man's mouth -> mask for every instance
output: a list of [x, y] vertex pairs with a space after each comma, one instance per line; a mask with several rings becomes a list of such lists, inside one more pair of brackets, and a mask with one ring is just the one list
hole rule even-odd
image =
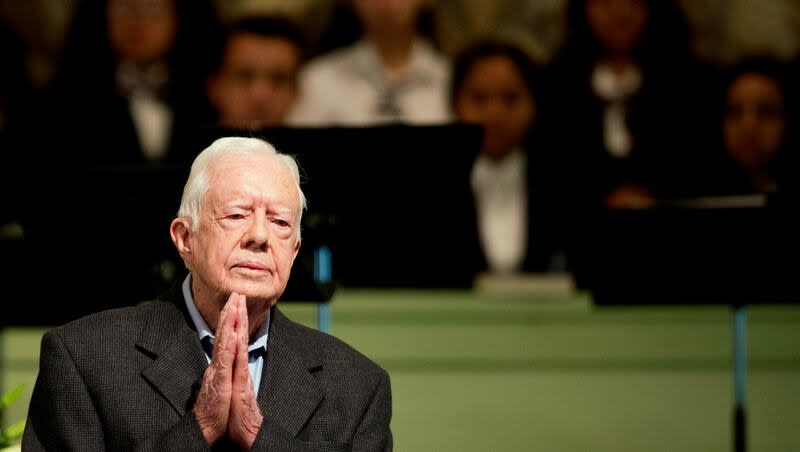
[[261, 263], [249, 261], [246, 261], [238, 263], [233, 267], [238, 268], [242, 268], [250, 270], [259, 271], [269, 271], [269, 268]]

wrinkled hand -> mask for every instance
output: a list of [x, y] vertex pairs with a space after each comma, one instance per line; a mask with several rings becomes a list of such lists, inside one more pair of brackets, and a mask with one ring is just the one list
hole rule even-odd
[[212, 444], [221, 438], [226, 432], [230, 408], [230, 403], [232, 388], [232, 371], [236, 350], [236, 343], [235, 324], [238, 318], [236, 314], [238, 294], [232, 294], [222, 310], [219, 317], [215, 344], [210, 365], [205, 370], [200, 391], [193, 410], [199, 425], [207, 441]]
[[233, 292], [220, 314], [216, 335], [216, 340], [211, 362], [204, 374], [200, 390], [193, 411], [205, 438], [210, 444], [214, 444], [227, 433], [236, 444], [243, 448], [250, 449], [263, 419], [256, 402], [248, 367], [248, 342], [249, 332], [245, 297]]
[[236, 353], [232, 375], [232, 390], [230, 402], [230, 410], [228, 420], [228, 433], [235, 444], [245, 449], [250, 450], [263, 421], [255, 396], [248, 366], [248, 346], [249, 332], [247, 312], [244, 296], [240, 296], [240, 307], [238, 311]]

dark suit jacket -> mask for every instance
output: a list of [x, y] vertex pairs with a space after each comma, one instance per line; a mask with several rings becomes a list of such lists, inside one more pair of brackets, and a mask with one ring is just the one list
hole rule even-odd
[[[54, 329], [44, 335], [42, 343], [39, 373], [30, 406], [23, 442], [23, 450], [209, 450], [192, 410], [207, 361], [177, 285], [158, 300], [143, 305], [100, 312]], [[267, 357], [257, 398], [264, 421], [254, 444], [254, 450], [289, 451], [391, 450], [391, 393], [388, 373], [338, 339], [292, 322], [277, 309], [273, 309]]]

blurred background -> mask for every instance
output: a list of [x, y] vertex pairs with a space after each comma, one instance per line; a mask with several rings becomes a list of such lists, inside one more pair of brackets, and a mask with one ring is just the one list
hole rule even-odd
[[[776, 0], [755, 4], [742, 0], [677, 0], [691, 22], [694, 35], [694, 48], [698, 55], [717, 63], [727, 63], [754, 52], [767, 52], [788, 60], [795, 58], [800, 46], [800, 11], [797, 2], [790, 0]], [[441, 47], [448, 55], [478, 36], [497, 31], [516, 34], [527, 40], [540, 58], [550, 59], [564, 36], [566, 0], [499, 0], [488, 3], [476, 0], [438, 0], [437, 29]], [[33, 85], [42, 86], [51, 78], [57, 61], [65, 43], [65, 36], [78, 0], [33, 0], [23, 3], [11, 0], [2, 0], [0, 4], [0, 16], [26, 43], [26, 63]], [[317, 44], [330, 20], [334, 9], [343, 1], [323, 0], [216, 0], [215, 5], [221, 18], [226, 20], [239, 15], [256, 14], [287, 14], [302, 22], [303, 28]]]
[[[754, 451], [800, 451], [800, 289], [794, 276], [798, 254], [798, 82], [800, 74], [800, 2], [791, 0], [129, 0], [0, 0], [0, 282], [4, 287], [0, 337], [0, 385], [4, 392], [23, 382], [23, 397], [2, 415], [3, 426], [24, 417], [38, 367], [38, 343], [45, 329], [101, 309], [147, 302], [181, 278], [183, 268], [167, 235], [193, 157], [218, 137], [232, 134], [262, 137], [299, 159], [309, 207], [303, 222], [304, 243], [282, 304], [289, 316], [316, 328], [317, 302], [331, 308], [332, 332], [383, 365], [392, 377], [395, 414], [392, 423], [397, 450], [720, 451], [735, 448], [734, 407], [746, 407], [745, 446]], [[320, 277], [320, 250], [331, 252], [332, 283]], [[734, 382], [735, 363], [746, 365]]]

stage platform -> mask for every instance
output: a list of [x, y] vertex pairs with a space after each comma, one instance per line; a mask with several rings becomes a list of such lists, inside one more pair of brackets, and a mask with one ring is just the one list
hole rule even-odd
[[[332, 332], [384, 366], [392, 377], [394, 405], [393, 429], [396, 451], [616, 451], [679, 451], [727, 452], [731, 450], [732, 356], [732, 316], [728, 306], [595, 306], [587, 294], [479, 294], [456, 290], [360, 290], [338, 289], [332, 303]], [[759, 305], [749, 307], [748, 451], [800, 451], [800, 305]], [[4, 390], [22, 382], [28, 385], [24, 397], [7, 412], [6, 422], [22, 418], [37, 371], [37, 357], [42, 328], [10, 328], [2, 332], [3, 374]], [[315, 305], [296, 303], [285, 305], [284, 310], [292, 319], [314, 326]]]

